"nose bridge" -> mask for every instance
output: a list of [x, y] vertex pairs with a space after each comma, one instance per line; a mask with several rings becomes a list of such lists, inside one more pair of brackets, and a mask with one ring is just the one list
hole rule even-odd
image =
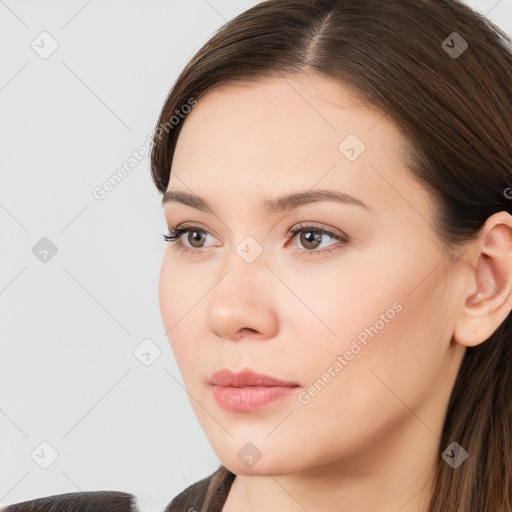
[[224, 337], [236, 337], [236, 333], [242, 329], [250, 329], [261, 332], [270, 331], [274, 328], [276, 319], [272, 299], [271, 288], [269, 281], [273, 275], [266, 266], [267, 262], [262, 245], [251, 236], [247, 236], [239, 243], [232, 248], [222, 267], [217, 283], [211, 291], [208, 303], [208, 319], [211, 330]]
[[253, 236], [246, 236], [242, 241], [232, 247], [223, 264], [220, 279], [215, 292], [216, 299], [221, 299], [229, 302], [233, 300], [241, 300], [245, 303], [251, 303], [259, 300], [263, 293], [262, 293], [268, 278], [266, 275], [269, 271], [265, 264], [267, 263], [262, 244], [257, 241]]

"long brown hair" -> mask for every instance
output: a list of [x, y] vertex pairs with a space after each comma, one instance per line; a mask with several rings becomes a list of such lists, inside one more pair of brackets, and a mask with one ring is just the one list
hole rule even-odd
[[[155, 133], [151, 157], [152, 178], [162, 194], [168, 186], [175, 145], [186, 115], [176, 117], [176, 111], [188, 113], [189, 105], [211, 90], [224, 84], [263, 78], [315, 72], [336, 79], [391, 119], [402, 130], [410, 144], [408, 168], [431, 195], [435, 205], [435, 230], [450, 254], [478, 235], [486, 218], [499, 211], [512, 212], [510, 189], [512, 185], [512, 59], [509, 37], [486, 18], [457, 0], [268, 0], [252, 7], [226, 23], [198, 50], [176, 80], [163, 107]], [[512, 319], [510, 314], [488, 340], [475, 347], [467, 348], [451, 396], [439, 445], [439, 454], [429, 512], [503, 512], [512, 510], [511, 452], [512, 446]], [[454, 470], [440, 455], [454, 441], [468, 452], [468, 459]], [[222, 475], [230, 475], [224, 467]]]

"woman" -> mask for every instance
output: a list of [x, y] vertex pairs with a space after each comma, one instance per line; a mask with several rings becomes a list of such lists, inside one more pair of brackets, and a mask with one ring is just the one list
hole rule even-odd
[[[160, 302], [163, 321], [195, 413], [222, 465], [212, 474], [190, 486], [171, 501], [165, 511], [324, 511], [378, 512], [512, 511], [511, 461], [512, 321], [510, 316], [512, 225], [512, 58], [507, 35], [464, 4], [451, 0], [270, 0], [254, 6], [224, 25], [196, 54], [177, 79], [165, 103], [155, 132], [151, 174], [160, 193], [169, 230], [160, 276]], [[25, 503], [4, 510], [45, 510], [45, 497], [32, 509]], [[77, 493], [86, 504], [91, 493]]]

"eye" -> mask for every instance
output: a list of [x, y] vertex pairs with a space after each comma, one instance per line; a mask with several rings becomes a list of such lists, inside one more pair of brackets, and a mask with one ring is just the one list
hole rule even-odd
[[[339, 249], [340, 246], [322, 250], [316, 250], [322, 243], [322, 238], [327, 237], [344, 244], [349, 242], [350, 238], [344, 233], [335, 233], [326, 228], [313, 225], [304, 225], [302, 226], [297, 226], [289, 230], [287, 237], [292, 239], [297, 235], [301, 234], [298, 239], [300, 243], [306, 249], [298, 248], [294, 249], [309, 256], [325, 256], [329, 253]], [[181, 225], [181, 226], [171, 229], [169, 233], [163, 235], [165, 241], [174, 243], [181, 253], [201, 253], [205, 247], [201, 245], [210, 233], [207, 231], [195, 225]], [[187, 246], [182, 240], [183, 235], [187, 235]]]
[[[165, 241], [168, 242], [174, 243], [177, 248], [183, 253], [190, 253], [201, 252], [202, 248], [200, 244], [209, 234], [206, 230], [194, 225], [182, 225], [172, 229], [171, 228], [169, 233], [163, 235]], [[187, 234], [187, 240], [191, 247], [185, 245], [181, 239], [184, 234]], [[194, 245], [198, 243], [198, 246]]]
[[[297, 248], [295, 249], [309, 256], [325, 256], [329, 253], [338, 250], [339, 246], [322, 250], [316, 250], [322, 243], [322, 238], [328, 237], [336, 241], [340, 241], [344, 244], [349, 242], [349, 236], [343, 233], [337, 234], [326, 228], [313, 225], [307, 225], [305, 226], [297, 226], [291, 229], [288, 234], [292, 239], [299, 234], [298, 241], [305, 249]], [[332, 245], [337, 245], [333, 243]]]

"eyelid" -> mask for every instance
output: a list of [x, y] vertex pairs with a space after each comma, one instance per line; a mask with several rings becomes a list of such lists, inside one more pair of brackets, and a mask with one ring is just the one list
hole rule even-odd
[[173, 229], [176, 230], [181, 230], [200, 231], [217, 238], [217, 237], [212, 231], [201, 226], [200, 223], [192, 222], [185, 222], [178, 225]]
[[[293, 250], [309, 257], [324, 257], [335, 251], [340, 250], [339, 243], [343, 246], [351, 242], [352, 238], [341, 230], [331, 227], [319, 222], [309, 221], [305, 221], [295, 225], [289, 229], [286, 237], [288, 243], [289, 239], [293, 240], [298, 233], [303, 232], [308, 228], [312, 231], [317, 231], [337, 241], [338, 243], [329, 244], [327, 247], [319, 250], [311, 250], [294, 247]], [[215, 236], [195, 222], [185, 222], [169, 230], [169, 235], [164, 235], [164, 239], [168, 242], [173, 242], [176, 248], [180, 250], [183, 254], [199, 255], [205, 252], [207, 248], [196, 248], [190, 247], [181, 241], [181, 238], [186, 232], [199, 231], [209, 235]]]
[[287, 236], [292, 234], [299, 230], [307, 228], [314, 228], [320, 231], [325, 231], [332, 234], [333, 236], [337, 236], [341, 238], [350, 238], [347, 234], [340, 230], [324, 224], [317, 222], [312, 222], [314, 221], [308, 222], [306, 221], [295, 225], [288, 230]]

